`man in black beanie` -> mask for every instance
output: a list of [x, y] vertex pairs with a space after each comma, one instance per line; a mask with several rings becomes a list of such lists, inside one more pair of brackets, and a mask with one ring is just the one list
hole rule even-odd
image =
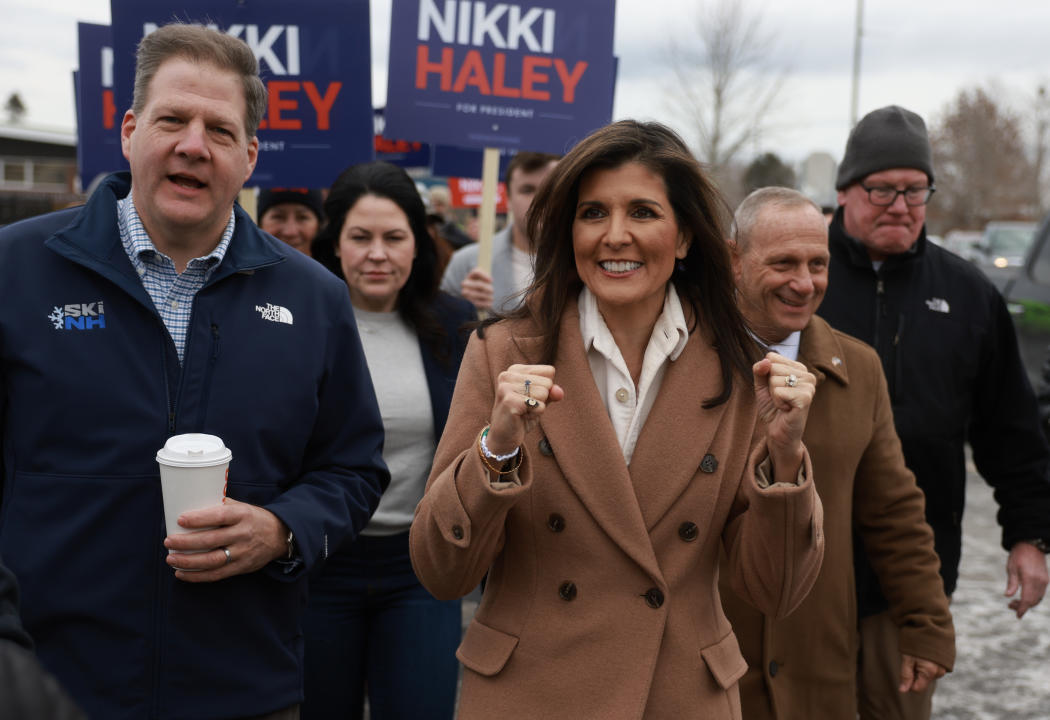
[[[1050, 548], [1050, 450], [1040, 429], [1035, 399], [1020, 358], [1014, 328], [1002, 296], [973, 265], [926, 241], [925, 210], [935, 187], [931, 148], [922, 117], [892, 105], [867, 114], [852, 131], [837, 175], [838, 209], [829, 227], [830, 283], [819, 312], [832, 326], [872, 344], [880, 355], [893, 406], [894, 420], [906, 461], [926, 495], [926, 518], [932, 527], [947, 595], [953, 594], [958, 578], [966, 478], [964, 444], [970, 442], [977, 470], [995, 490], [1004, 549], [1008, 551], [1006, 593], [1018, 618], [1042, 599], [1048, 582], [1045, 554]], [[857, 682], [861, 719], [930, 718], [933, 684], [925, 694], [900, 693], [898, 630], [862, 550], [855, 554], [861, 645]]]

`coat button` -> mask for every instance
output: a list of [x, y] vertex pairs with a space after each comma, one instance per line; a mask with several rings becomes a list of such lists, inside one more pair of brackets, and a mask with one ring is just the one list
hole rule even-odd
[[656, 609], [661, 607], [664, 602], [664, 594], [657, 588], [649, 588], [642, 596], [650, 607]]
[[778, 673], [779, 667], [778, 663], [775, 661], [771, 661], [769, 664], [769, 673], [771, 677], [775, 677]]
[[452, 534], [455, 539], [459, 540], [463, 539], [464, 535], [463, 528], [459, 525], [453, 525], [451, 531], [452, 529]]
[[548, 439], [544, 437], [539, 441], [538, 446], [539, 450], [542, 455], [549, 457], [553, 456], [553, 451], [550, 444]]
[[575, 599], [577, 594], [577, 589], [574, 583], [567, 581], [562, 583], [558, 591], [559, 596], [562, 600], [571, 601]]
[[682, 523], [678, 529], [678, 533], [681, 539], [686, 542], [692, 542], [696, 540], [699, 534], [697, 525], [692, 522], [688, 521]]
[[552, 531], [557, 533], [563, 531], [565, 526], [565, 521], [563, 517], [555, 512], [549, 515], [547, 522], [548, 528]]
[[704, 473], [714, 473], [718, 466], [718, 462], [714, 455], [710, 454], [706, 454], [701, 461], [700, 468]]

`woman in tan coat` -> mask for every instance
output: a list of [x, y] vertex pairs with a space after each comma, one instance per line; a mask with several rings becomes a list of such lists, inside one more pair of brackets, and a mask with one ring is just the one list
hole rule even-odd
[[459, 375], [448, 423], [410, 533], [412, 561], [421, 582], [439, 599], [463, 596], [488, 576], [480, 607], [457, 653], [464, 666], [460, 718], [741, 718], [737, 681], [747, 669], [717, 594], [719, 552], [725, 544], [733, 588], [765, 613], [786, 615], [803, 599], [818, 571], [823, 550], [821, 511], [801, 438], [815, 381], [802, 365], [771, 353], [752, 365], [756, 350], [735, 305], [719, 197], [679, 138], [662, 125], [622, 121], [595, 132], [563, 159], [540, 188], [529, 218], [530, 237], [538, 239], [535, 281], [518, 311], [472, 336]]

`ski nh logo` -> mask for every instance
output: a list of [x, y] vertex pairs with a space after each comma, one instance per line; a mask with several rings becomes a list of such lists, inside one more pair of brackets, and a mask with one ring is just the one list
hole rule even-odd
[[104, 329], [106, 325], [103, 302], [98, 301], [90, 303], [68, 304], [61, 306], [54, 306], [52, 312], [47, 316], [56, 330], [83, 330]]

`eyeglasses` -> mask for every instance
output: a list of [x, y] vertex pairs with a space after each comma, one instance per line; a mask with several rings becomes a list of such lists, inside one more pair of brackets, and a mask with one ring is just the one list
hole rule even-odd
[[871, 205], [884, 207], [893, 205], [899, 195], [903, 195], [907, 205], [913, 207], [926, 205], [935, 190], [935, 186], [923, 187], [911, 187], [901, 190], [887, 186], [880, 186], [868, 187], [861, 184], [861, 188], [867, 192]]

